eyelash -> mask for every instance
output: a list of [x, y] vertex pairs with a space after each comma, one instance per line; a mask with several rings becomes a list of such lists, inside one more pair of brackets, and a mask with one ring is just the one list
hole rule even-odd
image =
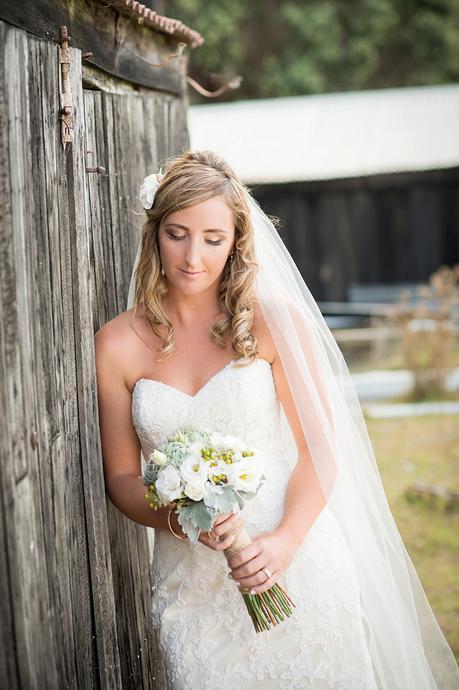
[[[184, 238], [186, 236], [176, 236], [170, 233], [167, 233], [169, 237], [175, 241], [178, 241]], [[215, 241], [209, 240], [207, 240], [205, 241], [212, 245], [217, 246], [222, 244], [222, 240]]]

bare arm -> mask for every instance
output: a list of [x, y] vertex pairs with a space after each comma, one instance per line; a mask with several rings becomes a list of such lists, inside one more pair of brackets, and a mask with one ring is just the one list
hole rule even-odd
[[[96, 368], [100, 431], [106, 491], [112, 503], [131, 520], [147, 527], [169, 529], [167, 518], [170, 506], [163, 506], [155, 510], [150, 507], [144, 496], [146, 489], [141, 476], [142, 472], [140, 457], [141, 448], [137, 434], [133, 425], [131, 412], [132, 396], [124, 380], [120, 363], [127, 360], [128, 353], [120, 351], [119, 342], [124, 340], [110, 323], [95, 334]], [[229, 537], [217, 542], [214, 537], [232, 528], [238, 517], [226, 513], [219, 516], [214, 525], [211, 538], [202, 532], [198, 541], [215, 550], [224, 550], [233, 540]], [[185, 536], [179, 524], [177, 515], [174, 510], [171, 515], [172, 528], [176, 534]]]
[[[128, 518], [140, 524], [151, 527], [168, 529], [167, 520], [168, 507], [163, 507], [152, 511], [144, 497], [146, 489], [141, 478], [140, 445], [138, 437], [132, 423], [131, 410], [132, 398], [123, 378], [119, 364], [120, 354], [117, 350], [114, 329], [105, 327], [95, 335], [95, 346], [99, 419], [105, 482], [107, 493], [112, 503]], [[174, 528], [180, 534], [180, 530], [173, 522]]]
[[272, 367], [277, 393], [284, 410], [295, 439], [298, 450], [298, 459], [295, 467], [290, 476], [286, 491], [284, 513], [278, 528], [296, 549], [301, 544], [312, 525], [325, 505], [326, 501], [303, 433], [296, 409], [280, 359], [276, 357], [273, 363]]
[[[296, 551], [326, 504], [326, 500], [312, 459], [286, 375], [279, 356], [266, 325], [259, 312], [257, 337], [264, 343], [265, 351], [271, 352], [273, 376], [278, 397], [282, 405], [295, 440], [298, 452], [298, 460], [287, 484], [283, 514], [279, 525], [273, 530], [255, 537], [251, 544], [239, 551], [230, 561], [232, 576], [242, 589], [257, 594], [267, 591], [277, 580], [288, 567]], [[318, 393], [324, 405], [325, 413], [329, 414], [326, 402], [325, 394], [320, 385], [320, 380], [316, 375], [315, 380]], [[268, 567], [272, 574], [268, 579], [262, 569]], [[304, 338], [303, 347], [307, 348], [308, 342]]]

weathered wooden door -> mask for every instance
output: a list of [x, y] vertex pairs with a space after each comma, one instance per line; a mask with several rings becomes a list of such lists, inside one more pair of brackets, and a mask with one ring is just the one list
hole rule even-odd
[[[165, 94], [123, 95], [83, 90], [80, 50], [70, 49], [70, 80], [74, 119], [73, 143], [64, 150], [60, 141], [58, 47], [0, 22], [0, 554], [0, 687], [46, 690], [69, 688], [166, 688], [150, 618], [151, 588], [146, 530], [123, 516], [106, 500], [99, 437], [92, 334], [103, 323], [124, 309], [139, 229], [137, 194], [140, 181], [160, 160], [188, 144], [183, 100]], [[86, 170], [98, 166], [105, 168], [106, 174]]]

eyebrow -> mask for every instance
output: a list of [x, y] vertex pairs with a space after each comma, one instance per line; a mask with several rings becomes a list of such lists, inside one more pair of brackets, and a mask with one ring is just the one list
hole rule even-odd
[[[174, 226], [185, 230], [189, 230], [186, 226], [176, 223], [166, 223], [165, 228]], [[212, 229], [207, 229], [203, 231], [206, 232], [211, 232], [213, 233], [218, 232], [225, 233], [226, 235], [226, 230], [221, 229], [217, 228], [210, 228]]]

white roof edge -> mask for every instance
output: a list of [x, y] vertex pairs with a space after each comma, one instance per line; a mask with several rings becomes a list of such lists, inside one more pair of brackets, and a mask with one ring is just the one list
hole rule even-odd
[[195, 149], [208, 148], [221, 153], [248, 184], [266, 184], [356, 178], [370, 175], [450, 169], [459, 166], [459, 84], [354, 91], [282, 98], [246, 100], [227, 103], [196, 105], [189, 108], [190, 145]]

